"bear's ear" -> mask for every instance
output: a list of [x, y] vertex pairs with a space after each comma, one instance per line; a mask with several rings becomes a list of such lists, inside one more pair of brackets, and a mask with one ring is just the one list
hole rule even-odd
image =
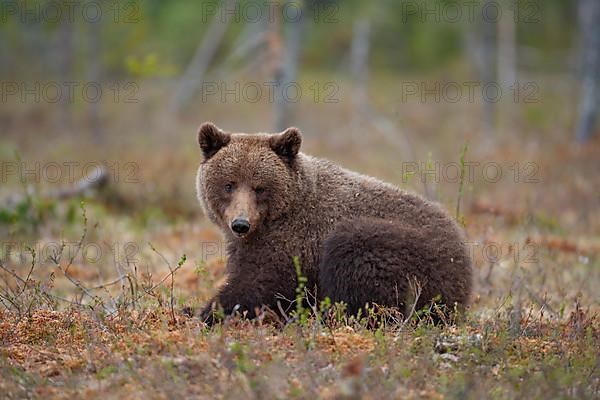
[[286, 160], [291, 160], [295, 158], [299, 151], [302, 140], [302, 136], [299, 129], [292, 127], [290, 127], [283, 132], [275, 135], [270, 138], [270, 146], [275, 153]]
[[207, 160], [219, 151], [223, 147], [229, 143], [230, 139], [230, 135], [224, 132], [211, 122], [204, 122], [198, 130], [198, 141], [205, 159]]

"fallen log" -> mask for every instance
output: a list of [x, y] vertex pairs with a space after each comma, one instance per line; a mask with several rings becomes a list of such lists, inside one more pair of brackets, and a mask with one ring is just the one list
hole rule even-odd
[[[108, 185], [110, 178], [108, 168], [104, 166], [99, 166], [97, 176], [82, 178], [71, 185], [60, 188], [43, 191], [39, 193], [35, 193], [36, 197], [45, 200], [63, 200], [79, 196], [92, 196], [97, 192], [101, 191]], [[18, 205], [22, 204], [34, 195], [33, 187], [26, 187], [26, 194], [16, 193], [9, 195], [1, 201], [2, 207], [5, 211], [13, 211]]]

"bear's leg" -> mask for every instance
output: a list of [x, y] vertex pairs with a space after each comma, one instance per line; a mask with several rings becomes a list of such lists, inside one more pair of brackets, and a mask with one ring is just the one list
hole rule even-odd
[[327, 237], [324, 244], [319, 271], [319, 290], [321, 298], [329, 297], [332, 302], [345, 302], [349, 313], [356, 314], [365, 304], [396, 307], [405, 315], [414, 305], [417, 311], [433, 300], [449, 303], [465, 303], [470, 289], [470, 270], [463, 244], [458, 235], [454, 239], [445, 235], [431, 235], [427, 229], [410, 227], [395, 221], [371, 218], [360, 218], [340, 223]]
[[240, 283], [234, 279], [221, 288], [218, 294], [207, 303], [200, 313], [200, 319], [209, 325], [213, 325], [216, 321], [217, 316], [223, 317], [227, 315], [231, 315], [234, 311], [244, 314], [249, 318], [254, 318], [256, 315], [256, 310], [261, 307], [261, 301], [258, 297], [257, 291], [252, 288]]
[[251, 319], [267, 310], [272, 311], [271, 315], [278, 315], [280, 306], [283, 310], [289, 309], [290, 305], [286, 299], [293, 300], [295, 283], [291, 281], [289, 277], [277, 275], [277, 270], [289, 276], [290, 268], [282, 264], [282, 267], [271, 268], [262, 272], [250, 272], [242, 271], [242, 273], [230, 275], [227, 283], [221, 287], [217, 295], [210, 300], [200, 313], [200, 318], [209, 325], [213, 325], [217, 321], [217, 317], [223, 317], [237, 312]]

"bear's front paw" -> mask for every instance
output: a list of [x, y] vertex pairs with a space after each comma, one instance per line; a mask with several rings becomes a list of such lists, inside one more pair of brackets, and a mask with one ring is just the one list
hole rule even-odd
[[210, 303], [206, 305], [199, 315], [200, 320], [209, 326], [211, 326], [223, 320], [223, 313], [222, 309], [218, 305], [218, 304], [214, 302], [210, 302]]
[[189, 318], [194, 317], [195, 311], [193, 307], [189, 306], [184, 306], [180, 311], [181, 314]]

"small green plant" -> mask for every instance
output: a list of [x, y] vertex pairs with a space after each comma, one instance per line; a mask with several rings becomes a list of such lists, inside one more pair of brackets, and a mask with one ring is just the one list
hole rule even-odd
[[[2, 259], [0, 259], [0, 270], [7, 274], [4, 278], [4, 285], [0, 294], [0, 303], [8, 310], [14, 311], [19, 319], [25, 317], [29, 318], [36, 309], [47, 307], [48, 309], [55, 310], [57, 305], [52, 297], [46, 292], [53, 286], [54, 276], [51, 274], [45, 282], [40, 281], [33, 278], [33, 273], [35, 268], [39, 263], [35, 249], [26, 245], [27, 252], [31, 254], [31, 264], [26, 277], [21, 277], [12, 269], [4, 265]], [[12, 285], [9, 281], [9, 276], [12, 280]]]
[[240, 373], [245, 374], [249, 373], [253, 371], [254, 367], [247, 354], [247, 348], [243, 345], [238, 342], [233, 342], [230, 346], [230, 352], [234, 357], [234, 361], [236, 368]]
[[199, 260], [196, 264], [194, 271], [194, 273], [198, 275], [198, 279], [199, 278], [203, 280], [207, 279], [209, 276], [208, 270], [207, 270], [205, 261], [201, 260]]
[[298, 320], [301, 326], [306, 326], [310, 315], [310, 308], [306, 307], [305, 306], [304, 302], [306, 298], [306, 284], [308, 280], [302, 273], [299, 258], [298, 256], [294, 256], [293, 261], [297, 277], [296, 298], [295, 297], [296, 305], [295, 316]]
[[432, 302], [425, 305], [420, 309], [415, 312], [413, 316], [413, 320], [416, 323], [420, 322], [433, 323], [439, 316], [439, 306], [437, 306], [441, 299], [440, 294], [430, 301]]
[[109, 365], [103, 368], [102, 368], [96, 372], [96, 378], [99, 380], [103, 380], [108, 378], [113, 375], [118, 371], [116, 366], [112, 365]]
[[346, 314], [347, 304], [343, 302], [336, 302], [331, 305], [328, 314], [328, 321], [329, 325], [334, 326], [346, 325], [348, 321], [348, 318]]
[[319, 311], [320, 315], [324, 316], [328, 313], [332, 306], [330, 298], [328, 296], [321, 300], [321, 301], [319, 305]]

